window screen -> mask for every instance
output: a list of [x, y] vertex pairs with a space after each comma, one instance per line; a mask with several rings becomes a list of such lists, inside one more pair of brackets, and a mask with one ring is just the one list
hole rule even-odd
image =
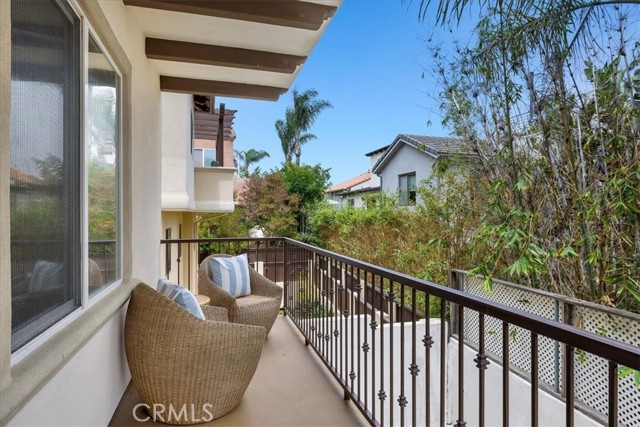
[[80, 134], [80, 22], [66, 4], [52, 0], [40, 1], [14, 1], [11, 6], [12, 36], [10, 162], [11, 261], [12, 275], [12, 351], [19, 348], [77, 307], [80, 302], [81, 243], [80, 239], [81, 211], [79, 190], [81, 141]]

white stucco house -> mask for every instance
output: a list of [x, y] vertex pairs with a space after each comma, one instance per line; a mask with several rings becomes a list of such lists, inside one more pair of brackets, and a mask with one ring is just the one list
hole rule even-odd
[[0, 5], [0, 425], [108, 425], [130, 379], [123, 346], [123, 327], [127, 303], [134, 287], [141, 282], [154, 285], [164, 273], [160, 241], [173, 218], [202, 211], [229, 211], [233, 209], [233, 167], [200, 170], [193, 157], [193, 94], [275, 100], [290, 88], [298, 73], [340, 5], [340, 0], [310, 2], [274, 1], [275, 7], [257, 7], [251, 2], [152, 0], [1, 0]]
[[415, 187], [423, 180], [428, 179], [431, 175], [435, 164], [442, 159], [453, 158], [459, 159], [472, 158], [473, 154], [463, 147], [461, 140], [455, 138], [399, 134], [378, 159], [372, 169], [372, 173], [379, 176], [382, 191], [388, 193], [399, 193], [402, 205], [409, 205], [415, 203], [416, 199]]
[[[372, 173], [370, 168], [368, 171], [355, 177], [332, 186], [326, 190], [326, 199], [339, 208], [346, 206], [363, 207], [365, 196], [376, 193], [380, 191], [380, 177]], [[374, 150], [365, 154], [370, 160], [371, 168], [375, 165], [380, 158], [389, 146], [385, 146]]]

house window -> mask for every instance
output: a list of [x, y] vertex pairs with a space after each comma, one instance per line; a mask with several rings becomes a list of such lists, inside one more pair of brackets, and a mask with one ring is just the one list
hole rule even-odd
[[195, 167], [209, 167], [218, 166], [216, 159], [216, 149], [193, 149], [194, 163]]
[[402, 205], [410, 205], [415, 204], [416, 200], [416, 176], [415, 171], [411, 173], [402, 175], [399, 175], [399, 188], [400, 200]]
[[[11, 5], [12, 39], [10, 143], [10, 176], [12, 336], [11, 343], [12, 352], [19, 349], [79, 307], [88, 303], [88, 297], [121, 278], [120, 243], [119, 163], [120, 127], [120, 77], [93, 37], [85, 39], [82, 34], [88, 34], [77, 14], [66, 2], [59, 0], [31, 2], [13, 0]], [[87, 74], [82, 71], [82, 63], [87, 64]]]

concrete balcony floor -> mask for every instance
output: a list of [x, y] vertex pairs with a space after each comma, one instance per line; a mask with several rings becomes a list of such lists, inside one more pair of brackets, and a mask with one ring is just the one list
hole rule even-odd
[[[342, 399], [343, 394], [342, 390], [310, 347], [305, 347], [301, 334], [288, 318], [279, 316], [266, 340], [257, 370], [239, 406], [230, 413], [209, 423], [198, 424], [202, 426], [354, 426], [369, 425], [353, 404]], [[142, 402], [134, 386], [131, 383], [125, 392], [109, 426], [162, 426], [166, 424], [156, 423], [150, 420], [142, 424], [133, 418], [132, 410], [135, 405]]]

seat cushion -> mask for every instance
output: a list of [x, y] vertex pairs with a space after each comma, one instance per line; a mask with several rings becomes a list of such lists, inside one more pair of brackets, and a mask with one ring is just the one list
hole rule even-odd
[[248, 259], [246, 254], [232, 257], [210, 257], [210, 267], [211, 279], [215, 284], [236, 297], [243, 297], [251, 294]]
[[241, 308], [252, 305], [261, 304], [266, 302], [270, 302], [274, 300], [273, 298], [263, 296], [255, 295], [247, 295], [249, 296], [241, 297], [236, 299], [236, 305]]
[[157, 286], [158, 291], [184, 308], [196, 317], [201, 319], [205, 319], [205, 316], [195, 296], [186, 288], [174, 282], [164, 279], [160, 279]]

